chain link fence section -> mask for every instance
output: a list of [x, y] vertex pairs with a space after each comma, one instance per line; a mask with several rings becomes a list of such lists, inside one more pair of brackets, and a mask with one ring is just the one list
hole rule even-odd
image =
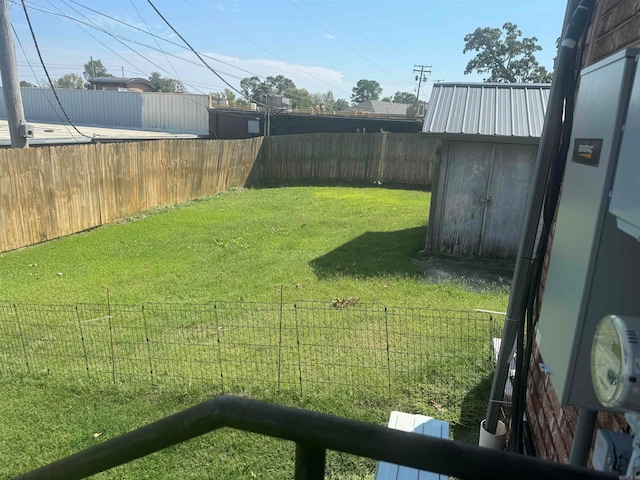
[[303, 301], [292, 303], [214, 302], [206, 304], [82, 305], [36, 305], [0, 304], [0, 363], [4, 372], [93, 378], [108, 382], [141, 385], [177, 385], [200, 384], [222, 393], [260, 387], [303, 395], [321, 393], [385, 395], [418, 392], [443, 405], [460, 405], [467, 393], [491, 376], [493, 369], [491, 338], [500, 336], [504, 316], [476, 311], [453, 311], [406, 307], [390, 307], [374, 304]]

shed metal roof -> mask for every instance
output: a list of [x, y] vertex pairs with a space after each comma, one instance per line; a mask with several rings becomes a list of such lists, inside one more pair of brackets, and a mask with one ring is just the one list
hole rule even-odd
[[126, 77], [96, 77], [88, 80], [90, 84], [91, 83], [117, 84], [128, 84], [133, 82], [146, 84], [152, 86], [149, 80], [143, 78], [139, 78], [135, 77], [134, 78]]
[[550, 91], [550, 84], [486, 83], [440, 83], [434, 85], [424, 121], [423, 132], [445, 134], [461, 134], [518, 137], [539, 137], [541, 134]]

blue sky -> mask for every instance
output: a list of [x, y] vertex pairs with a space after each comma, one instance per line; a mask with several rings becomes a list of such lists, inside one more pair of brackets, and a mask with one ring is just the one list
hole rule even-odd
[[[463, 55], [464, 36], [479, 27], [499, 27], [506, 22], [516, 23], [525, 36], [536, 36], [544, 50], [536, 55], [541, 64], [551, 70], [556, 39], [560, 34], [566, 3], [562, 0], [430, 0], [415, 1], [344, 0], [154, 0], [155, 5], [197, 51], [208, 54], [207, 62], [237, 88], [240, 79], [254, 73], [263, 76], [282, 74], [293, 79], [297, 86], [313, 92], [333, 91], [335, 98], [348, 98], [355, 83], [362, 78], [377, 80], [383, 88], [383, 96], [399, 91], [415, 91], [413, 64], [431, 65], [432, 73], [420, 96], [427, 100], [433, 80], [458, 81], [482, 81], [482, 76], [462, 74], [472, 54]], [[176, 43], [181, 43], [144, 0], [75, 0], [26, 0], [44, 60], [54, 78], [69, 72], [81, 73], [90, 56], [101, 61], [113, 75], [141, 76], [157, 71], [166, 76], [179, 77], [191, 92], [198, 93], [223, 90], [226, 86], [209, 71], [185, 48], [164, 42], [86, 9], [83, 5]], [[26, 59], [31, 62], [38, 80], [44, 79], [20, 4], [11, 6], [11, 19], [26, 52], [26, 57], [16, 42], [20, 79], [35, 81]], [[80, 19], [89, 25], [82, 25], [94, 38], [69, 19], [35, 10], [46, 10]], [[96, 25], [110, 33], [126, 37], [125, 46], [105, 33], [91, 28]], [[157, 51], [156, 39], [164, 52]]]

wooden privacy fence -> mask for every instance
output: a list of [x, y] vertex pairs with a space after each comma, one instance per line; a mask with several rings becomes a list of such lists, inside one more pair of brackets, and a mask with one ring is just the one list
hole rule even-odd
[[258, 179], [265, 182], [282, 182], [299, 180], [373, 182], [419, 185], [424, 187], [431, 186], [433, 166], [436, 152], [436, 141], [425, 135], [413, 133], [387, 133], [371, 134], [320, 133], [297, 135], [268, 137], [262, 146], [259, 162], [250, 180]]
[[435, 142], [419, 134], [318, 134], [256, 138], [244, 140], [160, 140], [105, 144], [42, 147], [23, 150], [13, 149], [0, 149], [0, 251], [7, 251], [100, 226], [155, 207], [184, 202], [222, 192], [233, 187], [242, 187], [249, 183], [301, 180], [399, 183], [429, 186], [435, 150]]
[[221, 142], [209, 140], [165, 140], [123, 143], [66, 146], [0, 150], [0, 251], [6, 251], [96, 227], [158, 206], [178, 203], [224, 191], [230, 187], [243, 187], [254, 164], [262, 142], [262, 137], [243, 141], [231, 140]]

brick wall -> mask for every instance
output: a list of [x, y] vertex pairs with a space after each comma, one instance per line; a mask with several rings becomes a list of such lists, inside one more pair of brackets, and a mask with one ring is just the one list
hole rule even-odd
[[[561, 407], [549, 378], [540, 371], [539, 364], [544, 362], [535, 346], [529, 368], [530, 373], [527, 391], [526, 409], [534, 439], [538, 456], [549, 460], [568, 463], [579, 410], [574, 407]], [[591, 24], [588, 31], [584, 47], [583, 63], [586, 67], [615, 52], [627, 47], [640, 47], [640, 0], [598, 0]], [[597, 427], [617, 431], [626, 431], [627, 425], [623, 418], [615, 415], [599, 413]], [[553, 242], [552, 230], [540, 288], [543, 295], [549, 257]]]

